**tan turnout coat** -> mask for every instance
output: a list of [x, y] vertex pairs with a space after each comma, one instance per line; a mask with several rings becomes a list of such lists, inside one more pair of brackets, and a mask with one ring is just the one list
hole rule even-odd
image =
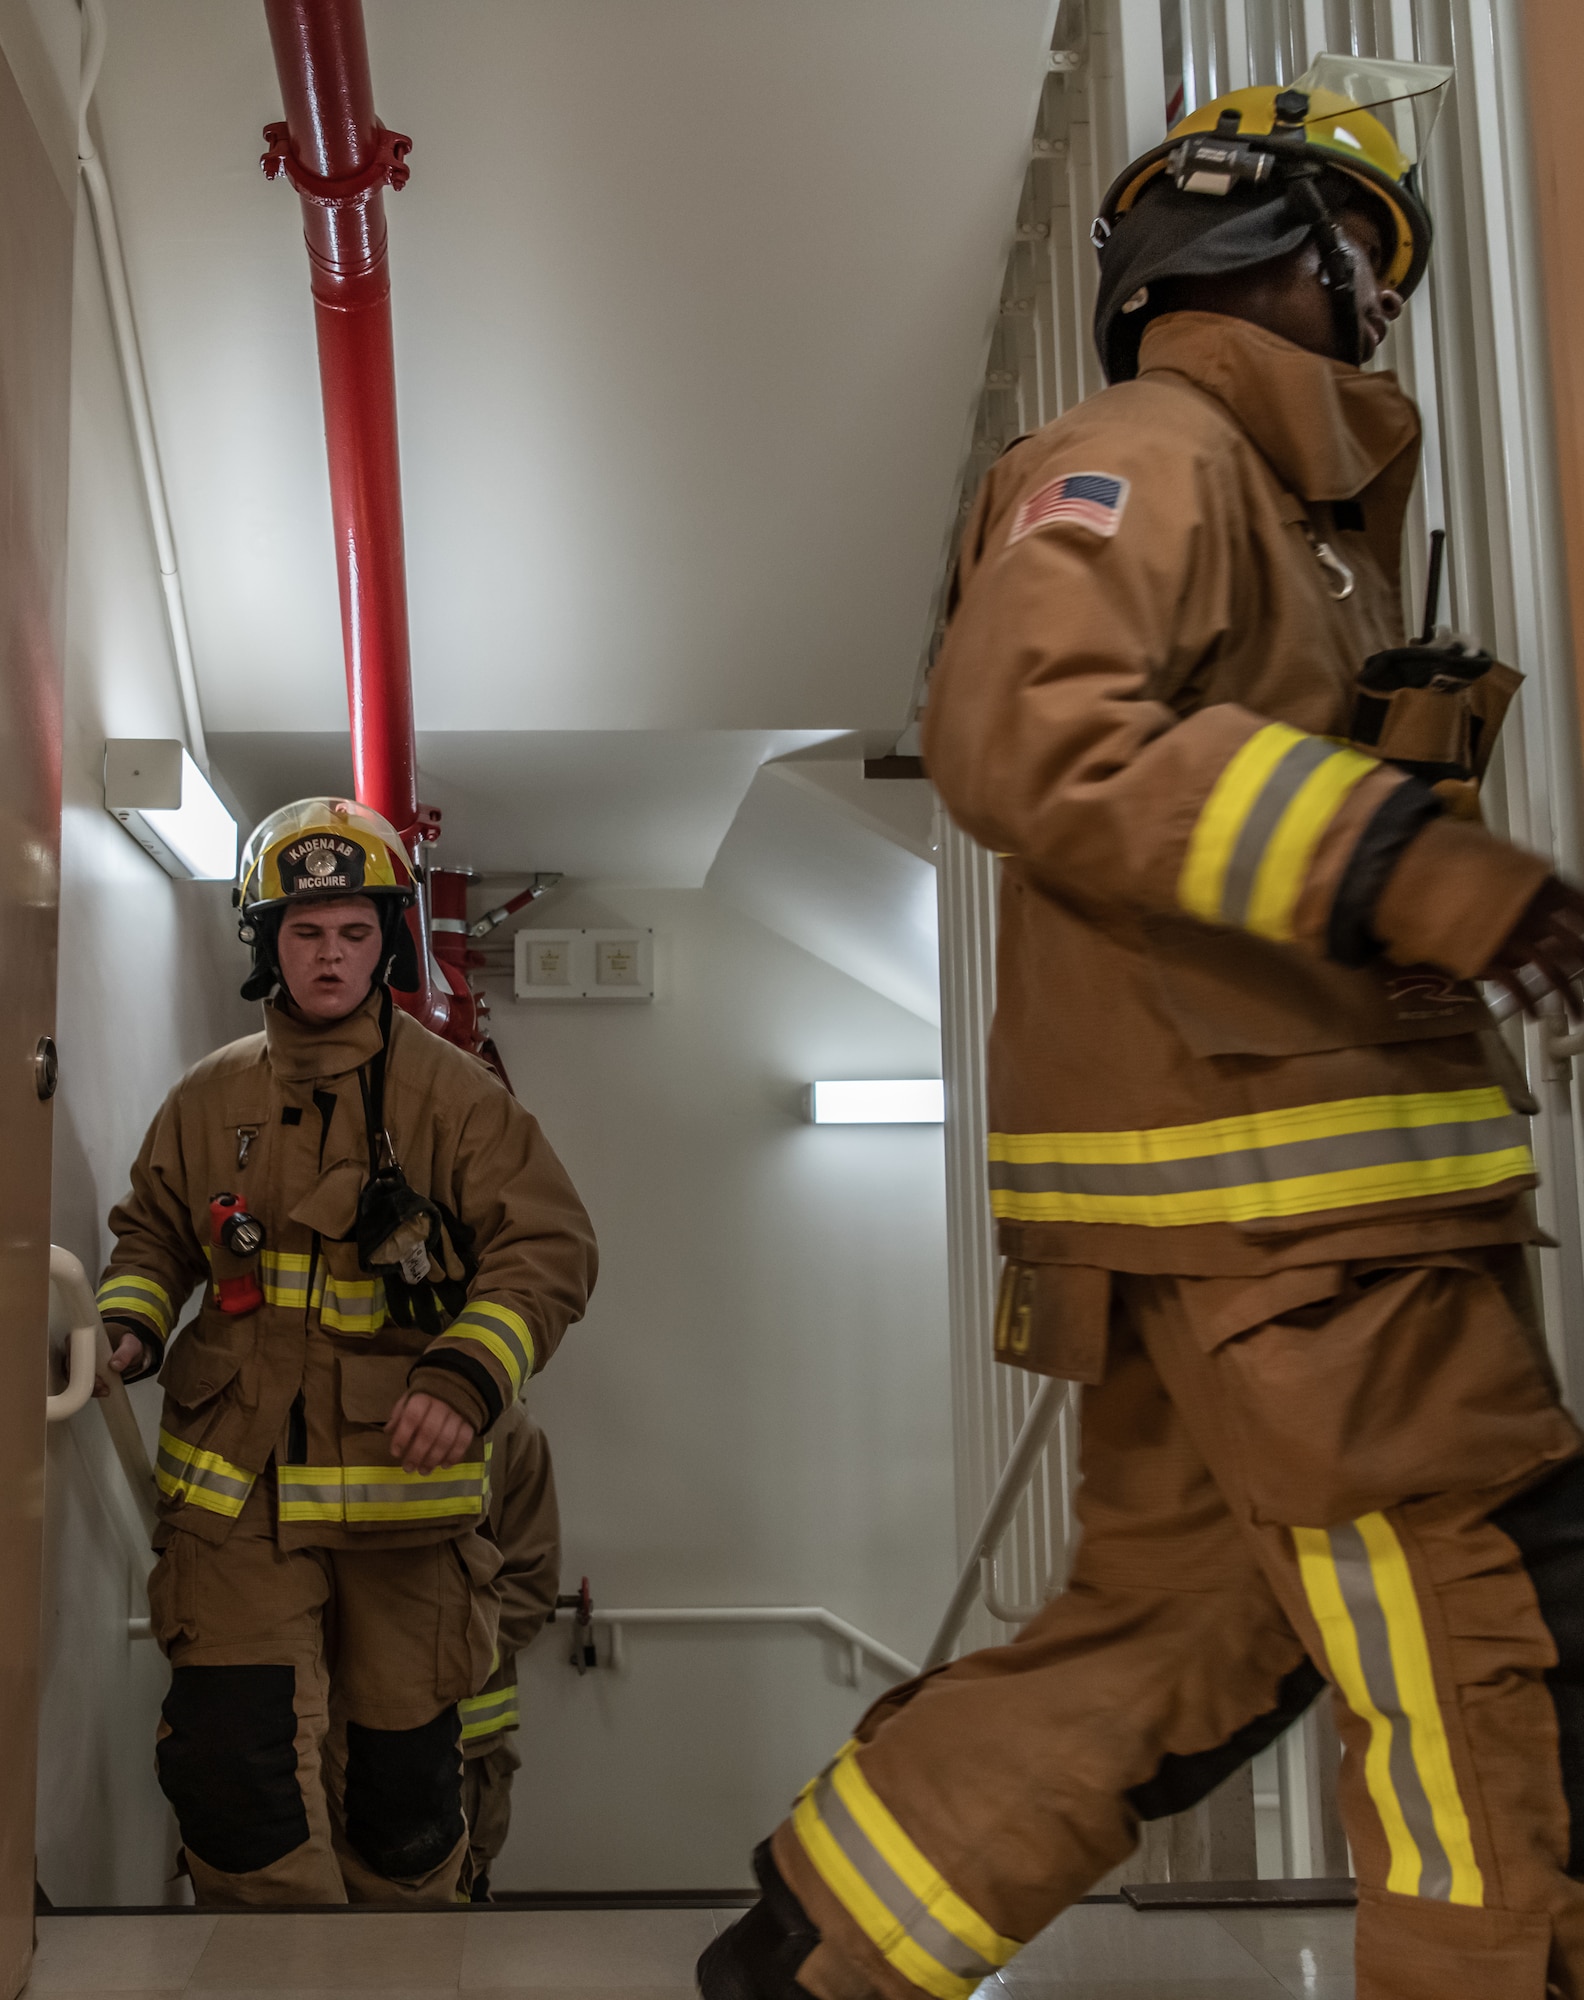
[[[207, 1285], [202, 1311], [171, 1347], [160, 1375], [166, 1393], [156, 1469], [168, 1522], [214, 1542], [224, 1541], [256, 1480], [269, 1468], [278, 1488], [279, 1539], [284, 1547], [386, 1547], [442, 1540], [484, 1523], [489, 1498], [490, 1416], [512, 1404], [585, 1307], [597, 1266], [587, 1213], [537, 1123], [481, 1064], [396, 1010], [391, 1024], [385, 1121], [409, 1184], [443, 1203], [474, 1233], [478, 1267], [464, 1308], [436, 1339], [389, 1321], [382, 1280], [363, 1271], [349, 1236], [370, 1165], [358, 1072], [379, 1050], [379, 991], [342, 1023], [309, 1028], [271, 1002], [263, 1030], [210, 1055], [178, 1081], [153, 1122], [133, 1170], [131, 1191], [110, 1217], [117, 1244], [99, 1292], [100, 1309], [168, 1336], [193, 1288]], [[438, 1396], [484, 1432], [462, 1463], [410, 1475], [392, 1460], [383, 1425], [408, 1387]], [[209, 1200], [218, 1192], [237, 1192], [268, 1232], [256, 1269], [266, 1303], [237, 1317], [219, 1310], [211, 1282], [250, 1269], [210, 1244]]]
[[[959, 824], [1003, 857], [997, 1008], [990, 1050], [990, 1174], [1003, 1251], [1059, 1290], [1075, 1268], [1250, 1276], [1297, 1264], [1527, 1238], [1533, 1169], [1524, 1124], [1499, 1086], [1501, 1058], [1487, 1011], [1471, 985], [1544, 876], [1546, 866], [1469, 822], [1438, 819], [1412, 840], [1375, 911], [1386, 956], [1354, 969], [1326, 957], [1331, 907], [1363, 830], [1404, 776], [1379, 760], [1398, 746], [1349, 747], [1359, 673], [1369, 655], [1404, 642], [1398, 548], [1418, 460], [1419, 420], [1392, 376], [1348, 370], [1237, 320], [1185, 312], [1147, 330], [1139, 380], [1114, 387], [1016, 446], [987, 477], [964, 534], [957, 603], [930, 690], [923, 745], [930, 774]], [[1060, 505], [1074, 473], [1121, 481], [1120, 505], [1094, 513]], [[1518, 677], [1501, 666], [1471, 700], [1493, 732]], [[1055, 1371], [1093, 1375], [1093, 1357]]]

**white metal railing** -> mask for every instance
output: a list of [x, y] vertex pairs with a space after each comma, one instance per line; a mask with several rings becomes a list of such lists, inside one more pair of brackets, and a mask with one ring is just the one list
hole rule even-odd
[[958, 1582], [924, 1661], [926, 1673], [950, 1659], [976, 1602], [982, 1598], [992, 1617], [1009, 1624], [1024, 1624], [1042, 1608], [1040, 1603], [1014, 1608], [1000, 1599], [996, 1570], [997, 1560], [1010, 1525], [1029, 1488], [1067, 1400], [1068, 1383], [1045, 1378], [1034, 1395], [959, 1576]]
[[591, 1623], [609, 1629], [608, 1665], [619, 1672], [626, 1664], [624, 1633], [627, 1628], [700, 1625], [733, 1626], [793, 1625], [822, 1630], [843, 1643], [848, 1650], [848, 1684], [858, 1686], [865, 1656], [898, 1680], [913, 1679], [921, 1670], [902, 1655], [823, 1606], [768, 1606], [654, 1607], [605, 1609], [593, 1608]]
[[82, 1264], [68, 1252], [52, 1244], [50, 1255], [50, 1283], [70, 1317], [71, 1325], [67, 1338], [65, 1387], [46, 1396], [46, 1421], [57, 1422], [73, 1417], [92, 1397], [104, 1333]]

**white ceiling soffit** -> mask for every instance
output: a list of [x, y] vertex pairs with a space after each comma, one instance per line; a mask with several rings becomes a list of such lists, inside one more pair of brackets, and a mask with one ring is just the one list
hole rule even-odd
[[[554, 871], [585, 880], [673, 887], [701, 887], [755, 770], [766, 760], [808, 745], [807, 732], [459, 732], [421, 732], [418, 743], [420, 797], [443, 808], [443, 838], [429, 853], [441, 865], [468, 866], [487, 875], [517, 875]], [[350, 790], [350, 753], [343, 733], [219, 733], [209, 739], [214, 764], [252, 821], [294, 798]]]
[[935, 867], [904, 839], [878, 831], [834, 793], [800, 775], [810, 766], [768, 766], [757, 773], [708, 876], [706, 887], [784, 937], [911, 1012], [938, 1025], [940, 1019]]
[[[423, 730], [900, 728], [927, 630], [1054, 21], [1050, 0], [365, 0], [378, 109], [386, 124], [414, 136], [411, 185], [388, 197], [417, 712]], [[259, 0], [108, 0], [109, 41], [96, 110], [122, 224], [208, 720], [214, 731], [341, 731], [346, 718], [308, 273], [296, 197], [259, 175], [260, 129], [280, 107]]]

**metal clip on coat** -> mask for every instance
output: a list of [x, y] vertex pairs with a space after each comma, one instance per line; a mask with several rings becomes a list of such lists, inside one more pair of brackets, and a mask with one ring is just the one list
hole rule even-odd
[[[246, 1210], [241, 1196], [224, 1191], [210, 1198], [211, 1245], [239, 1260], [256, 1259], [265, 1242], [265, 1226]], [[256, 1310], [266, 1302], [255, 1268], [238, 1275], [214, 1278], [216, 1301], [221, 1311], [231, 1315], [242, 1315]]]

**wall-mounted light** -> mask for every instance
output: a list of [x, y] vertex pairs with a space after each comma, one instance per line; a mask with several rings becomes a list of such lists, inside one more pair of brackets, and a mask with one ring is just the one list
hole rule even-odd
[[844, 1081], [816, 1081], [807, 1087], [807, 1117], [815, 1124], [871, 1124], [884, 1123], [941, 1124], [944, 1120], [944, 1089], [942, 1079], [915, 1079]]
[[106, 743], [104, 775], [106, 808], [150, 855], [175, 879], [230, 880], [235, 876], [238, 826], [180, 741], [157, 739], [120, 739]]

